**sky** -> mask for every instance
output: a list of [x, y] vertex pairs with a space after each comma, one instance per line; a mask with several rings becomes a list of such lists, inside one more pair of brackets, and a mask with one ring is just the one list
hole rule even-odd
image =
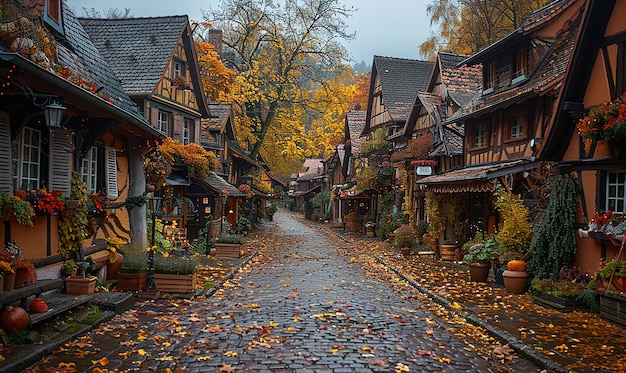
[[[349, 32], [356, 32], [356, 39], [343, 43], [355, 63], [363, 61], [370, 66], [374, 55], [414, 59], [420, 59], [418, 46], [430, 36], [430, 29], [428, 17], [425, 10], [430, 0], [339, 0], [348, 7], [353, 7], [357, 9], [351, 18], [346, 20]], [[220, 0], [180, 0], [176, 1], [156, 0], [110, 0], [106, 1], [82, 0], [67, 0], [68, 5], [74, 9], [74, 13], [81, 17], [86, 16], [83, 8], [92, 9], [103, 12], [111, 8], [125, 9], [130, 8], [130, 14], [135, 17], [165, 16], [172, 15], [188, 15], [191, 20], [202, 20], [202, 12], [218, 6]]]

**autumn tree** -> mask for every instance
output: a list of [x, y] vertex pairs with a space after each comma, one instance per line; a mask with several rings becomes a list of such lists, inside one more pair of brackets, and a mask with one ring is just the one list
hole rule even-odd
[[439, 51], [446, 51], [463, 54], [474, 54], [499, 40], [520, 26], [523, 21], [535, 10], [548, 4], [551, 0], [433, 0], [427, 7], [427, 12], [430, 17], [431, 26], [435, 25], [439, 27], [438, 32], [421, 44], [420, 51], [425, 58], [432, 58]]
[[[354, 36], [347, 33], [344, 20], [353, 12], [335, 0], [286, 0], [280, 4], [270, 0], [255, 0], [247, 1], [227, 0], [217, 9], [212, 9], [205, 15], [206, 21], [223, 31], [223, 43], [226, 50], [226, 65], [234, 68], [237, 73], [235, 80], [236, 91], [233, 96], [240, 115], [235, 121], [239, 135], [251, 144], [250, 156], [254, 159], [265, 150], [267, 156], [279, 154], [286, 159], [307, 157], [309, 142], [306, 136], [310, 123], [305, 120], [312, 107], [321, 103], [311, 101], [316, 97], [315, 90], [325, 87], [346, 69], [345, 61], [347, 54], [344, 47], [339, 44], [339, 39], [348, 40]], [[265, 145], [268, 140], [275, 140], [271, 147]]]
[[212, 44], [200, 38], [195, 42], [203, 87], [208, 100], [215, 102], [231, 103], [233, 99], [234, 88], [236, 72], [225, 66], [215, 48]]

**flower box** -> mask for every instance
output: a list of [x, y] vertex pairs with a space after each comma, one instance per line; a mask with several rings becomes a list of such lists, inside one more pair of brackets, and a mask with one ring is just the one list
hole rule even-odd
[[626, 293], [621, 293], [605, 290], [600, 290], [598, 291], [600, 298], [600, 313], [601, 317], [626, 327]]
[[197, 281], [197, 277], [196, 274], [187, 274], [183, 275], [177, 274], [169, 274], [155, 273], [155, 280], [157, 287], [160, 292], [185, 293], [193, 292], [195, 289]]
[[142, 272], [140, 273], [118, 273], [117, 286], [118, 290], [131, 291], [140, 291], [144, 289], [146, 284], [146, 280], [147, 272]]
[[216, 242], [214, 245], [214, 249], [211, 250], [211, 255], [219, 257], [225, 257], [238, 258], [242, 256], [241, 249], [241, 244], [227, 243], [220, 243]]
[[586, 308], [584, 304], [576, 300], [576, 298], [570, 297], [560, 297], [549, 294], [541, 291], [537, 291], [532, 297], [534, 302], [537, 304], [555, 309], [564, 312], [570, 312], [574, 310], [578, 310]]
[[65, 279], [66, 293], [72, 295], [81, 295], [85, 294], [89, 295], [94, 294], [95, 290], [95, 285], [97, 277], [93, 276], [81, 277], [83, 276], [72, 276]]

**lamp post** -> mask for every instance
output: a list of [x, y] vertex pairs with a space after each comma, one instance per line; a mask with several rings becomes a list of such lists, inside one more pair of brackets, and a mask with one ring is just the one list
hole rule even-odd
[[150, 197], [149, 200], [149, 205], [152, 219], [151, 236], [151, 247], [149, 253], [148, 265], [149, 265], [145, 288], [144, 291], [149, 292], [156, 292], [158, 289], [156, 284], [154, 275], [155, 271], [154, 264], [154, 257], [155, 235], [156, 227], [155, 229], [156, 219], [157, 215], [161, 215], [162, 197]]
[[228, 191], [221, 191], [219, 197], [220, 195], [220, 199], [222, 206], [222, 217], [220, 227], [220, 235], [222, 235], [224, 222], [226, 218], [226, 213], [225, 208], [228, 195]]

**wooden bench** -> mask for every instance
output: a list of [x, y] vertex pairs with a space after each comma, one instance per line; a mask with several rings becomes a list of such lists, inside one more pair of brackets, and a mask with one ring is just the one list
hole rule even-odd
[[435, 259], [436, 252], [434, 251], [417, 251], [417, 255], [421, 257], [427, 257], [433, 259]]
[[[0, 309], [2, 309], [7, 305], [15, 303], [19, 301], [22, 308], [28, 310], [28, 299], [32, 296], [39, 297], [46, 292], [63, 289], [64, 279], [46, 279], [40, 280], [35, 284], [24, 286], [24, 287], [0, 293]], [[47, 319], [90, 301], [94, 295], [69, 295], [58, 292], [45, 296], [45, 301], [48, 306], [48, 311], [40, 313], [29, 313], [31, 325]]]

